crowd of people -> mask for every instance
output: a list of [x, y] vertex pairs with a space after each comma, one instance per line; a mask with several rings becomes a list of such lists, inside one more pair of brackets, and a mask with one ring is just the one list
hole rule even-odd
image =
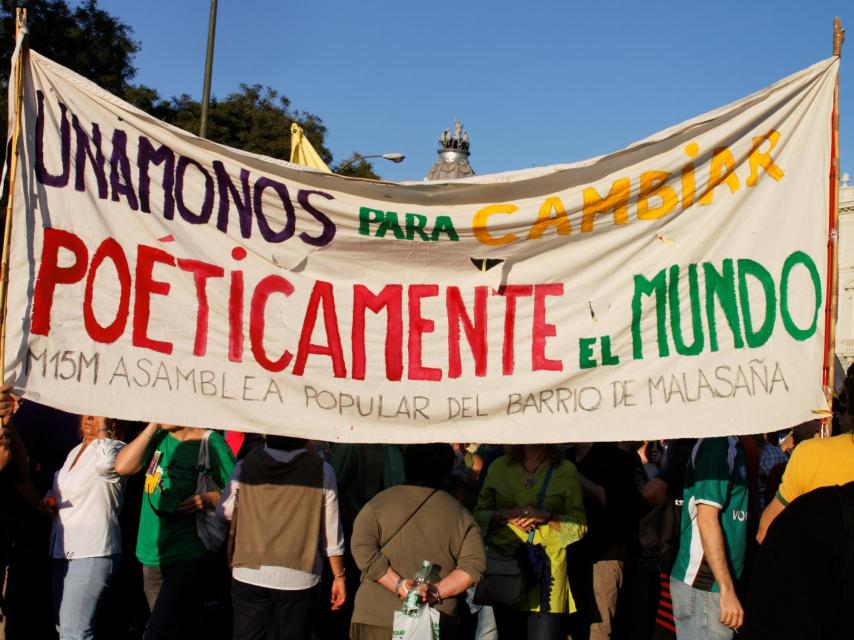
[[[818, 420], [773, 434], [648, 442], [517, 445], [435, 444], [418, 445], [330, 444], [282, 436], [219, 432], [194, 427], [130, 423], [97, 416], [73, 416], [30, 402], [20, 402], [0, 388], [0, 571], [6, 640], [180, 638], [389, 640], [395, 613], [413, 592], [439, 613], [441, 640], [616, 640], [756, 638], [854, 638], [854, 448], [853, 417], [844, 402], [838, 405], [831, 437], [821, 438]], [[430, 578], [417, 584], [412, 579], [426, 560]]]

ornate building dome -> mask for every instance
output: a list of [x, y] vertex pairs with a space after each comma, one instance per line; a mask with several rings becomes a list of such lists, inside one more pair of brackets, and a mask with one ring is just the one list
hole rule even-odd
[[456, 120], [453, 134], [447, 128], [439, 138], [438, 158], [426, 176], [427, 181], [443, 181], [474, 176], [475, 172], [469, 164], [470, 146], [468, 134], [463, 128], [459, 120]]

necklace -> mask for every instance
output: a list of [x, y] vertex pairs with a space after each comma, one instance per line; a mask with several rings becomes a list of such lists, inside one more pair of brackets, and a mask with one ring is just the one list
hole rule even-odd
[[523, 481], [523, 486], [529, 490], [533, 488], [535, 480], [535, 475], [537, 471], [542, 463], [542, 460], [538, 461], [535, 466], [533, 470], [529, 470], [523, 459], [522, 464], [523, 470], [525, 474], [525, 477]]

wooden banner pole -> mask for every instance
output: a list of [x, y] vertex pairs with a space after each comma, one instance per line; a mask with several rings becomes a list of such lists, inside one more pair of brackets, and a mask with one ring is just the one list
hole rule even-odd
[[[16, 90], [14, 101], [14, 112], [12, 140], [10, 150], [7, 199], [5, 215], [2, 251], [2, 262], [0, 262], [0, 376], [5, 384], [5, 350], [7, 319], [7, 306], [9, 275], [10, 250], [16, 178], [19, 158], [18, 147], [21, 125], [21, 113], [23, 93], [23, 51], [19, 51], [14, 72]], [[26, 29], [27, 9], [18, 7], [16, 11], [16, 28], [15, 32], [16, 44], [22, 29]]]
[[[831, 150], [831, 160], [829, 182], [830, 188], [828, 250], [828, 276], [825, 333], [825, 350], [822, 380], [828, 403], [832, 404], [835, 380], [835, 341], [838, 301], [838, 243], [839, 173], [839, 146], [838, 73], [834, 89], [832, 117]], [[834, 20], [833, 37], [833, 56], [841, 57], [845, 31], [840, 20], [837, 16]], [[831, 418], [825, 418], [822, 423], [822, 437], [828, 437], [831, 432]]]

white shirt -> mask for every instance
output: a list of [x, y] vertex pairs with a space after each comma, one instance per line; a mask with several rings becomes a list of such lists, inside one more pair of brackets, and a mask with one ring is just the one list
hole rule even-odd
[[57, 511], [52, 523], [51, 540], [51, 558], [70, 559], [108, 556], [122, 553], [121, 532], [118, 517], [122, 502], [124, 479], [115, 472], [114, 465], [117, 454], [125, 446], [123, 442], [107, 439], [95, 439], [87, 446], [74, 465], [75, 458], [83, 447], [83, 442], [72, 450], [60, 470], [55, 473], [52, 492], [57, 501]]
[[[328, 463], [323, 462], [323, 501], [321, 511], [322, 525], [320, 531], [319, 549], [312, 572], [305, 572], [285, 567], [262, 565], [258, 568], [240, 567], [233, 568], [232, 575], [235, 580], [251, 585], [280, 590], [305, 590], [313, 587], [320, 583], [323, 557], [344, 555], [344, 537], [339, 515], [337, 485], [334, 471]], [[236, 463], [229, 485], [222, 494], [216, 513], [224, 519], [231, 520], [243, 461]], [[270, 448], [265, 446], [263, 450], [275, 460], [284, 463], [289, 462], [300, 454], [305, 453], [305, 448], [288, 452]]]

